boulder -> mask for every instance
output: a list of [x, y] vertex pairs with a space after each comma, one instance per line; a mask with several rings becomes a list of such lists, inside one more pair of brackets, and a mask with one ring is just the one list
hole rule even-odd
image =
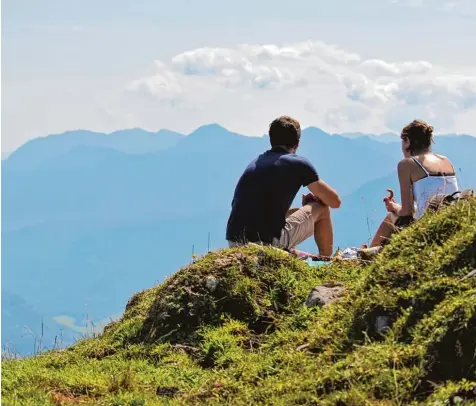
[[305, 305], [309, 307], [312, 307], [316, 306], [323, 307], [336, 301], [343, 295], [345, 291], [345, 287], [340, 285], [331, 285], [333, 286], [325, 285], [321, 285], [312, 289], [307, 298]]

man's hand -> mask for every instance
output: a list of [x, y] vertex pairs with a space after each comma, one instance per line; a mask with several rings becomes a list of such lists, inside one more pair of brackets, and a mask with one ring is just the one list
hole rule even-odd
[[318, 201], [320, 200], [311, 193], [307, 193], [309, 194], [302, 194], [302, 206], [303, 206], [310, 202], [315, 201], [319, 202]]

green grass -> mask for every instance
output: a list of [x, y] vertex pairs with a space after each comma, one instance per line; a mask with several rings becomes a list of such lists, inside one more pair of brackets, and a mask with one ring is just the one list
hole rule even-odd
[[[109, 325], [100, 337], [84, 340], [65, 350], [47, 352], [31, 358], [2, 361], [2, 405], [92, 404], [117, 406], [202, 404], [339, 405], [476, 405], [476, 278], [460, 279], [476, 267], [476, 200], [444, 209], [435, 215], [429, 215], [394, 237], [392, 242], [371, 263], [337, 263], [324, 267], [310, 267], [285, 253], [271, 248], [252, 247], [223, 250], [211, 253], [173, 275], [160, 285], [136, 294], [131, 298], [121, 319]], [[338, 301], [321, 309], [302, 306], [311, 288], [322, 283], [338, 283], [345, 286], [345, 295]], [[388, 330], [379, 332], [376, 326], [377, 318], [384, 316], [388, 322]]]

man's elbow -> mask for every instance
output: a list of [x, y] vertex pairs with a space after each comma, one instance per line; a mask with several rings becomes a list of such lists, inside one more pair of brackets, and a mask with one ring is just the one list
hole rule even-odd
[[336, 198], [334, 198], [331, 205], [330, 206], [331, 208], [336, 209], [340, 208], [341, 204], [341, 201], [339, 197], [337, 195]]

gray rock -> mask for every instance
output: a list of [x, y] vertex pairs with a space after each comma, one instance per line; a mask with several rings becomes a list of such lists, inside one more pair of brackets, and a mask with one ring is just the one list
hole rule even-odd
[[167, 312], [164, 312], [160, 313], [157, 317], [158, 320], [160, 321], [164, 321], [168, 318], [170, 317], [168, 313]]
[[207, 290], [208, 290], [213, 293], [216, 289], [218, 285], [218, 279], [212, 276], [208, 276], [206, 279], [206, 283], [205, 283]]
[[476, 269], [473, 270], [467, 274], [467, 275], [460, 279], [460, 281], [463, 281], [472, 277], [475, 277], [476, 275]]
[[377, 332], [380, 333], [385, 333], [389, 328], [389, 317], [384, 315], [383, 316], [379, 316], [376, 318], [375, 327]]
[[345, 290], [345, 286], [330, 286], [322, 285], [316, 287], [312, 289], [305, 303], [306, 306], [310, 307], [317, 306], [322, 307], [332, 303], [339, 299], [343, 294]]
[[457, 405], [458, 404], [463, 404], [464, 400], [462, 397], [458, 396], [455, 396], [452, 398], [453, 404]]

